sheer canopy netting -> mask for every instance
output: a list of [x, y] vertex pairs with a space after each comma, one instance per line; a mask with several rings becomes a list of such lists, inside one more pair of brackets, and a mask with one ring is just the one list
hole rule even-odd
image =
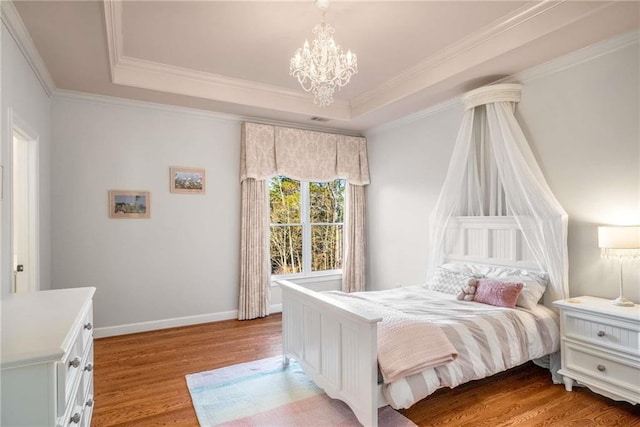
[[509, 215], [514, 217], [533, 256], [540, 268], [548, 273], [550, 281], [549, 296], [554, 300], [568, 297], [567, 214], [552, 193], [539, 167], [524, 135], [514, 116], [515, 105], [520, 99], [520, 84], [502, 84], [484, 87], [468, 93], [463, 98], [466, 108], [445, 180], [435, 207], [430, 216], [430, 231], [432, 246], [429, 262], [428, 280], [444, 259], [445, 232], [451, 218], [455, 216], [494, 216]]

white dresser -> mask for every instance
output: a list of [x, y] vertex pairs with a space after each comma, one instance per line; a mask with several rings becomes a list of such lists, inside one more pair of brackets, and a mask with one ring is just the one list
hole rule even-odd
[[636, 404], [640, 401], [640, 304], [633, 307], [621, 307], [610, 304], [610, 300], [594, 297], [584, 296], [553, 302], [561, 311], [561, 335], [562, 369], [558, 372], [563, 375], [566, 389], [571, 392], [574, 380], [596, 392], [615, 400], [621, 400]]
[[1, 299], [1, 339], [0, 370], [1, 404], [0, 423], [3, 427], [18, 426], [38, 427], [43, 426], [89, 426], [93, 407], [93, 320], [92, 299], [96, 288], [76, 288], [36, 292], [27, 294], [14, 294]]

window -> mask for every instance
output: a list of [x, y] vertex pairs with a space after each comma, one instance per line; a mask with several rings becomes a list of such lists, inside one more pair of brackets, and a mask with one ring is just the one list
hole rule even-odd
[[341, 179], [325, 183], [295, 181], [281, 175], [270, 180], [270, 247], [271, 275], [297, 277], [341, 272], [343, 257], [343, 242], [344, 202], [346, 181]]

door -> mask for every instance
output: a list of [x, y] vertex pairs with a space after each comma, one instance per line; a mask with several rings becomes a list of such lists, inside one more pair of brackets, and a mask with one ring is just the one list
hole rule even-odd
[[37, 263], [37, 225], [36, 173], [36, 140], [30, 139], [26, 133], [14, 127], [13, 135], [12, 158], [13, 156], [12, 173], [12, 258], [13, 274], [12, 293], [22, 293], [38, 290]]

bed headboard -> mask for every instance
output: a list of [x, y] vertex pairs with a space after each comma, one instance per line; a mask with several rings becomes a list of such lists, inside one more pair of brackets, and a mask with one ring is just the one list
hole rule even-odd
[[487, 264], [537, 270], [542, 269], [534, 259], [514, 217], [510, 216], [461, 216], [452, 217], [445, 233], [445, 262], [465, 262]]
[[[510, 216], [460, 216], [451, 218], [446, 231], [444, 240], [445, 248], [444, 262], [458, 262], [484, 264], [525, 269], [536, 271], [546, 271], [545, 267], [538, 264], [535, 260], [514, 217]], [[541, 303], [552, 309], [557, 310], [552, 304], [552, 299], [546, 291]]]

